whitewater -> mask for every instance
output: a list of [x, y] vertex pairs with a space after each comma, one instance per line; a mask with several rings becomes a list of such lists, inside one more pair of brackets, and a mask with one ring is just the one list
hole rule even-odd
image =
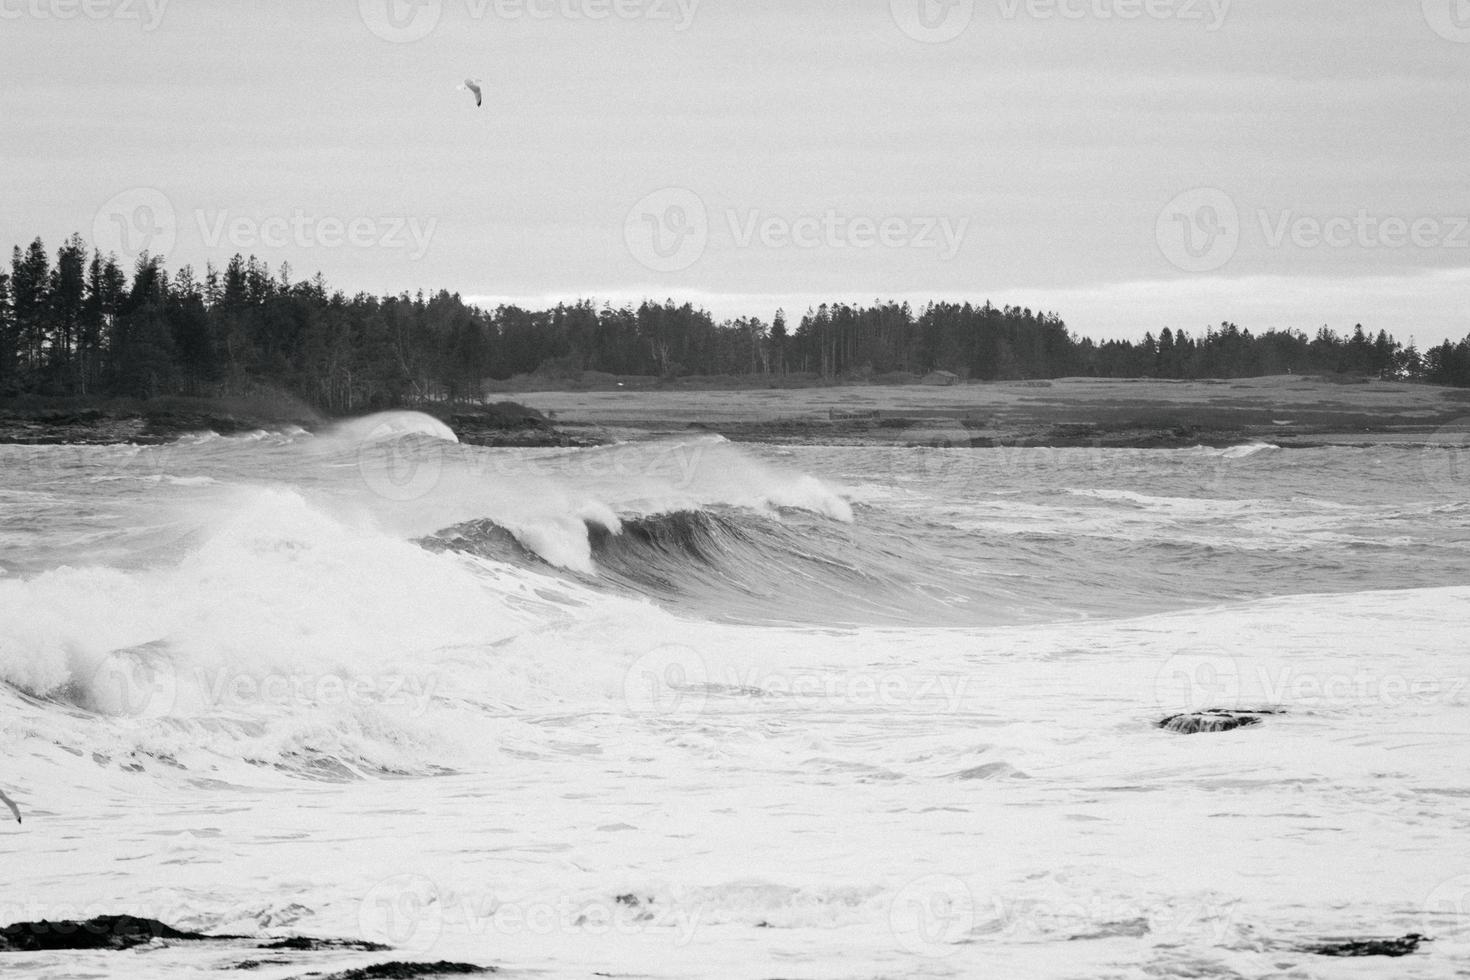
[[[733, 977], [1449, 977], [1470, 971], [1470, 501], [1462, 449], [1428, 446], [1142, 450], [746, 446], [707, 436], [567, 450], [475, 449], [428, 416], [394, 412], [324, 430], [193, 436], [163, 447], [0, 447], [0, 786], [26, 817], [0, 826], [0, 924], [127, 912], [210, 933], [361, 938], [394, 946], [393, 958], [493, 964], [508, 976]], [[238, 953], [181, 946], [116, 953], [6, 953], [5, 972], [38, 977], [195, 977], [235, 966]], [[1334, 959], [1309, 952], [1314, 942], [1411, 934], [1433, 938], [1405, 959]], [[1157, 727], [1169, 714], [1214, 708], [1272, 710], [1258, 726], [1187, 737]], [[339, 952], [331, 960], [262, 962], [248, 975], [272, 980], [383, 960], [382, 954]]]

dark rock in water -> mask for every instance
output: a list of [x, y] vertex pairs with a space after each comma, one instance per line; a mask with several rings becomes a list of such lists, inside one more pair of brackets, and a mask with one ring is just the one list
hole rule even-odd
[[[286, 952], [347, 951], [358, 952], [384, 952], [392, 947], [360, 940], [302, 937], [263, 940], [242, 936], [195, 933], [177, 929], [161, 921], [125, 916], [100, 916], [84, 922], [70, 921], [18, 923], [0, 928], [0, 952], [22, 952], [76, 950], [126, 950], [160, 940], [176, 943], [194, 942], [211, 943], [249, 943], [255, 949]], [[251, 960], [238, 965], [236, 969], [255, 969], [264, 962], [277, 963], [286, 962]]]
[[1421, 934], [1411, 933], [1401, 938], [1360, 940], [1306, 945], [1299, 947], [1301, 951], [1317, 955], [1335, 957], [1402, 957], [1415, 953], [1421, 943], [1433, 941]]
[[1234, 710], [1210, 709], [1205, 711], [1188, 713], [1171, 716], [1158, 723], [1157, 728], [1180, 734], [1218, 733], [1261, 724], [1265, 717], [1279, 712], [1271, 710], [1238, 711]]
[[[614, 903], [638, 911], [631, 921], [640, 922], [649, 922], [655, 919], [654, 913], [647, 908], [655, 903], [654, 897], [641, 897], [632, 893], [618, 895], [614, 897]], [[579, 916], [575, 923], [579, 926], [585, 925], [589, 920], [588, 915], [584, 914]]]
[[345, 950], [369, 952], [382, 952], [390, 950], [389, 946], [361, 940], [327, 939], [297, 936], [262, 943], [256, 947], [263, 950], [315, 951], [332, 950]]
[[586, 448], [603, 444], [605, 440], [583, 433], [569, 433], [554, 425], [542, 412], [513, 402], [503, 402], [481, 408], [473, 413], [451, 415], [448, 424], [462, 444], [489, 447], [536, 448], [543, 447]]
[[85, 922], [70, 921], [17, 923], [0, 929], [0, 951], [28, 952], [58, 950], [125, 950], [161, 939], [180, 941], [198, 941], [214, 939], [236, 939], [242, 937], [217, 937], [182, 931], [155, 920], [122, 916], [99, 916]]
[[320, 980], [421, 980], [435, 977], [491, 974], [497, 972], [496, 968], [443, 961], [435, 963], [418, 963], [392, 962], [325, 975], [313, 974], [307, 975]]

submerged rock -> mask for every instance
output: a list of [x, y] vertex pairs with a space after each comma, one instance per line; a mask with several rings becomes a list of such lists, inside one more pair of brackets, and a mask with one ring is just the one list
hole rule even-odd
[[1420, 934], [1412, 933], [1401, 938], [1357, 940], [1306, 945], [1299, 947], [1302, 952], [1331, 957], [1404, 957], [1417, 951], [1421, 943], [1433, 941]]
[[1255, 710], [1251, 711], [1211, 709], [1204, 711], [1180, 714], [1168, 717], [1158, 723], [1158, 728], [1179, 734], [1219, 733], [1261, 724], [1266, 716], [1277, 714], [1275, 710]]
[[497, 972], [496, 968], [442, 961], [435, 963], [390, 962], [326, 975], [314, 974], [307, 975], [320, 980], [424, 980], [436, 977], [491, 974]]
[[996, 762], [968, 769], [955, 774], [954, 778], [963, 781], [1009, 779], [1030, 779], [1030, 776], [1006, 762]]
[[1068, 937], [1068, 941], [1087, 941], [1117, 938], [1142, 938], [1151, 932], [1149, 921], [1145, 918], [1129, 919], [1103, 923], [1091, 932], [1076, 934]]

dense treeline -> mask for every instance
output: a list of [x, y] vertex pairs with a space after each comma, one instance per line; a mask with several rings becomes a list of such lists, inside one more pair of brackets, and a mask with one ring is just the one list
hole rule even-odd
[[825, 305], [807, 312], [793, 327], [779, 311], [769, 323], [752, 316], [716, 323], [706, 311], [672, 302], [618, 308], [583, 302], [537, 311], [504, 305], [490, 312], [468, 305], [456, 294], [376, 297], [331, 291], [321, 277], [294, 282], [287, 266], [274, 273], [257, 259], [235, 256], [224, 269], [166, 271], [159, 258], [144, 256], [128, 272], [74, 235], [51, 257], [41, 240], [13, 251], [9, 272], [0, 272], [0, 398], [23, 394], [125, 396], [247, 394], [264, 389], [289, 392], [328, 412], [342, 413], [435, 400], [479, 398], [484, 381], [534, 373], [564, 376], [589, 371], [638, 376], [721, 375], [801, 376], [828, 379], [942, 371], [977, 380], [1052, 378], [1065, 376], [1215, 378], [1288, 373], [1342, 373], [1415, 378], [1470, 387], [1470, 339], [1419, 353], [1381, 332], [1339, 336], [1323, 327], [1313, 338], [1292, 330], [1254, 335], [1228, 322], [1197, 337], [1167, 329], [1140, 342], [1077, 340], [1057, 315], [1012, 307], [933, 304], [916, 314], [907, 304]]

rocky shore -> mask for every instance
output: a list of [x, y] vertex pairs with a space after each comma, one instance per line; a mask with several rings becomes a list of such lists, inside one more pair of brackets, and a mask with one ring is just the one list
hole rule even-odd
[[0, 444], [39, 445], [111, 445], [115, 444], [154, 445], [166, 444], [193, 433], [214, 432], [224, 436], [264, 429], [278, 429], [298, 422], [237, 415], [230, 413], [153, 413], [90, 409], [75, 411], [24, 412], [0, 409]]
[[[318, 431], [329, 427], [333, 422], [308, 413], [288, 414], [225, 410], [179, 410], [150, 407], [146, 403], [139, 409], [28, 410], [0, 409], [0, 445], [165, 445], [192, 434], [211, 432], [225, 436], [254, 432], [299, 429]], [[464, 445], [524, 448], [573, 447], [603, 444], [607, 439], [585, 429], [564, 429], [547, 421], [540, 413], [517, 406], [518, 411], [507, 412], [497, 405], [482, 411], [461, 412], [445, 419]]]

